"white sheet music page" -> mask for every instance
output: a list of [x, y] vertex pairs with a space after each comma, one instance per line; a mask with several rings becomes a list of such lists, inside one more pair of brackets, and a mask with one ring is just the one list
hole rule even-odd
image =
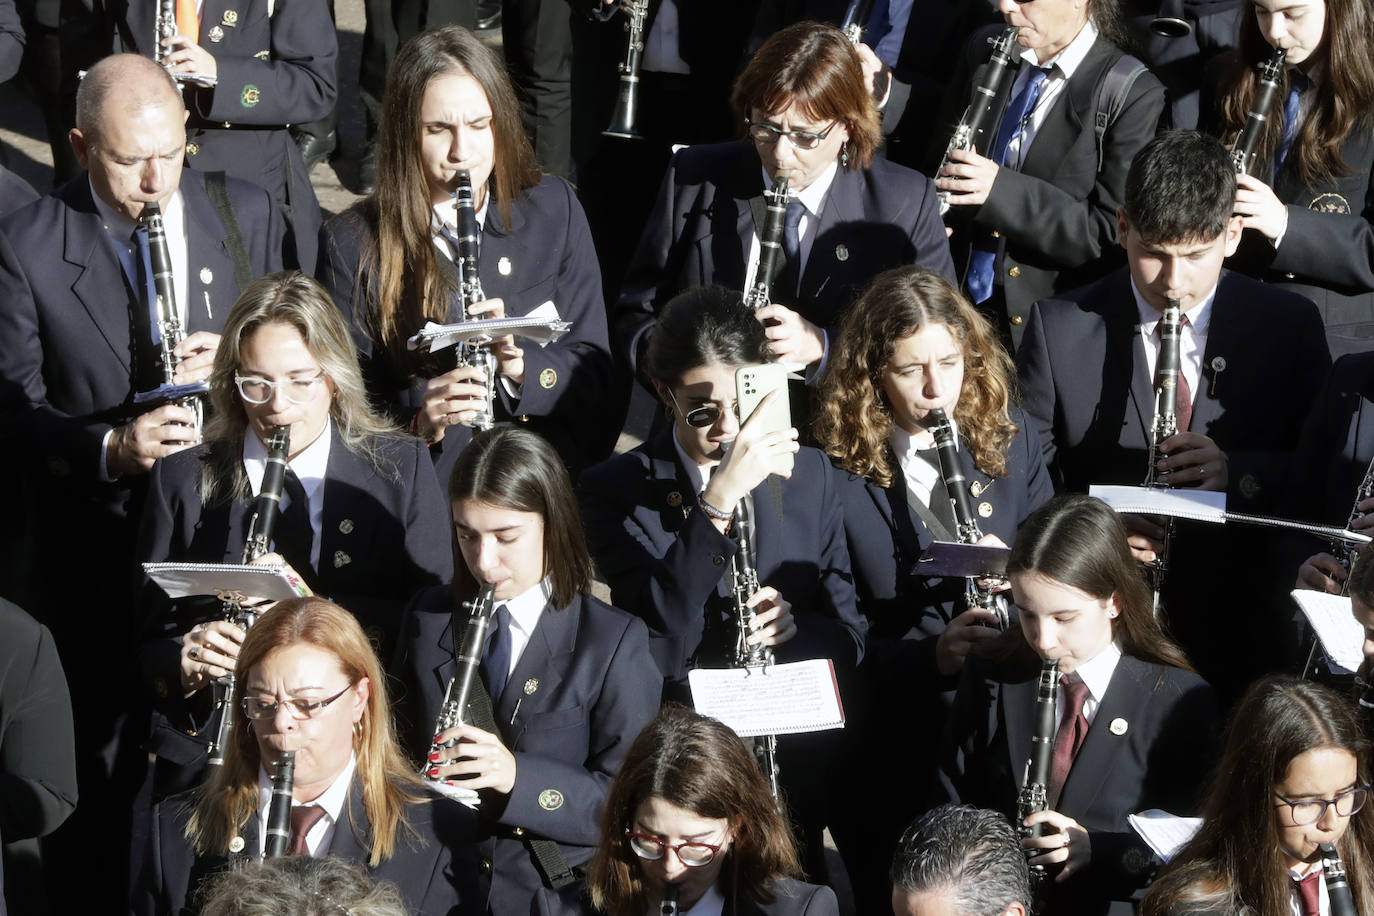
[[1150, 809], [1145, 811], [1128, 815], [1128, 823], [1136, 832], [1165, 863], [1169, 862], [1175, 853], [1194, 836], [1204, 820], [1196, 817], [1179, 817], [1159, 809]]
[[1336, 673], [1345, 674], [1356, 672], [1363, 660], [1364, 627], [1353, 617], [1350, 598], [1306, 589], [1294, 589], [1291, 594], [1315, 632]]
[[1101, 499], [1120, 514], [1155, 514], [1221, 524], [1225, 522], [1226, 494], [1222, 492], [1148, 487], [1136, 487], [1113, 485], [1091, 485], [1088, 495]]
[[843, 728], [844, 717], [832, 662], [828, 658], [771, 665], [764, 668], [696, 669], [688, 673], [696, 712], [718, 719], [742, 737], [771, 734], [787, 734]]
[[143, 563], [143, 568], [146, 574], [172, 598], [209, 595], [219, 597], [223, 600], [236, 600], [249, 596], [274, 600], [307, 596], [311, 593], [305, 582], [286, 566], [194, 563]]

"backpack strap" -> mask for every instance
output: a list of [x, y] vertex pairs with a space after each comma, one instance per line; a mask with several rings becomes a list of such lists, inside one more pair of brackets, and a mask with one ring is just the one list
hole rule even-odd
[[1134, 83], [1149, 68], [1141, 61], [1130, 54], [1124, 54], [1115, 61], [1098, 85], [1094, 126], [1098, 172], [1102, 170], [1104, 155], [1104, 137], [1107, 130], [1119, 116]]
[[204, 173], [207, 193], [227, 233], [226, 244], [234, 266], [235, 281], [239, 289], [240, 294], [251, 284], [254, 279], [241, 229], [230, 202], [225, 173], [221, 171]]

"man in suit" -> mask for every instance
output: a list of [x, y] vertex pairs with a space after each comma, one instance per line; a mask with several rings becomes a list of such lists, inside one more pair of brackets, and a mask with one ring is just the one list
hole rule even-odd
[[[1168, 299], [1178, 300], [1183, 312], [1177, 434], [1164, 442], [1156, 476], [1166, 485], [1225, 492], [1230, 510], [1272, 512], [1303, 419], [1330, 363], [1320, 319], [1310, 301], [1222, 270], [1222, 261], [1239, 244], [1240, 220], [1231, 215], [1235, 174], [1222, 145], [1198, 133], [1169, 132], [1148, 143], [1132, 163], [1117, 226], [1130, 266], [1086, 287], [1034, 304], [1018, 360], [1024, 407], [1039, 427], [1045, 458], [1065, 490], [1084, 491], [1092, 483], [1140, 484], [1144, 479], [1154, 410], [1153, 371], [1160, 343], [1155, 329]], [[1228, 525], [1221, 536], [1209, 526], [1179, 522], [1170, 550], [1164, 597], [1171, 628], [1203, 675], [1224, 694], [1242, 689], [1253, 676], [1282, 665], [1290, 649], [1274, 636], [1284, 614], [1272, 598], [1283, 585], [1259, 573], [1239, 582], [1225, 571], [1248, 568], [1268, 543], [1259, 529]], [[1142, 562], [1155, 560], [1161, 529], [1137, 517], [1127, 517], [1136, 530], [1131, 542]], [[1247, 618], [1273, 624], [1241, 627], [1217, 608], [1247, 606]]]
[[1027, 860], [1015, 829], [1000, 812], [947, 803], [926, 813], [913, 822], [899, 841], [891, 862], [892, 908], [895, 916], [1024, 916], [1032, 912]]
[[[10, 458], [31, 552], [11, 589], [53, 633], [74, 694], [82, 797], [89, 800], [59, 834], [79, 838], [86, 817], [107, 831], [128, 817], [127, 790], [108, 785], [115, 768], [115, 733], [129, 706], [123, 667], [132, 657], [135, 630], [128, 616], [134, 581], [134, 525], [146, 475], [155, 459], [193, 444], [192, 413], [172, 403], [148, 409], [133, 402], [134, 393], [156, 388], [163, 375], [148, 289], [151, 270], [132, 237], [146, 203], [159, 203], [165, 220], [175, 296], [187, 336], [175, 350], [177, 383], [207, 378], [225, 314], [251, 276], [280, 268], [284, 226], [266, 193], [252, 185], [182, 170], [185, 111], [174, 83], [156, 63], [123, 54], [105, 59], [82, 82], [72, 146], [87, 172], [0, 224], [0, 421], [5, 441], [24, 444]], [[53, 583], [71, 581], [74, 574], [93, 586], [101, 612], [78, 613]], [[143, 766], [130, 756], [130, 780]], [[118, 856], [104, 856], [105, 868], [119, 865]], [[110, 886], [124, 885], [121, 868]]]

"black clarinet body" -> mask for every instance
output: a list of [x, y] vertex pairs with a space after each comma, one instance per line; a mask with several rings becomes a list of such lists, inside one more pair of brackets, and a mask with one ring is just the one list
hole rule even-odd
[[[737, 549], [731, 563], [731, 587], [735, 613], [736, 637], [735, 668], [765, 668], [775, 662], [772, 647], [748, 643], [755, 612], [746, 602], [760, 587], [755, 563], [754, 528], [747, 498], [741, 499], [737, 505], [734, 520], [738, 540]], [[780, 792], [776, 756], [777, 740], [776, 735], [757, 735], [752, 740], [755, 755], [764, 774], [768, 780], [774, 800], [780, 800]]]
[[[1047, 789], [1051, 774], [1056, 721], [1055, 715], [1059, 683], [1058, 660], [1044, 658], [1038, 684], [1031, 752], [1026, 765], [1017, 804], [1017, 829], [1024, 837], [1037, 837], [1044, 834], [1044, 825], [1029, 828], [1024, 826], [1024, 820], [1031, 815], [1048, 807]], [[1044, 880], [1047, 870], [1042, 866], [1031, 866], [1031, 874], [1033, 886]]]
[[[928, 415], [931, 431], [934, 436], [942, 475], [952, 503], [960, 543], [976, 544], [983, 536], [966, 489], [967, 484], [957, 457], [956, 436], [953, 426], [943, 408], [931, 409]], [[995, 615], [997, 627], [1005, 630], [1009, 623], [1010, 613], [1006, 600], [977, 577], [968, 577], [966, 587], [966, 607], [986, 609]]]
[[1250, 174], [1255, 161], [1258, 144], [1278, 93], [1286, 59], [1286, 49], [1278, 48], [1256, 68], [1257, 83], [1253, 100], [1246, 122], [1238, 134], [1231, 155], [1238, 174]]
[[[255, 500], [243, 553], [243, 563], [248, 564], [269, 552], [280, 508], [290, 447], [290, 426], [280, 426], [273, 429], [267, 443], [268, 453], [261, 487]], [[215, 704], [220, 716], [215, 739], [209, 750], [207, 765], [214, 767], [222, 765], [224, 751], [232, 737], [236, 715], [233, 703], [236, 676], [231, 672], [215, 683], [216, 699]], [[246, 631], [254, 621], [254, 615], [237, 600], [226, 600], [223, 605], [223, 617]]]
[[[461, 321], [469, 321], [468, 307], [486, 299], [478, 274], [481, 230], [476, 218], [475, 197], [469, 171], [463, 170], [457, 173], [457, 184], [454, 194], [457, 234], [457, 263], [461, 279]], [[456, 348], [458, 367], [478, 367], [484, 374], [484, 407], [468, 425], [477, 430], [490, 429], [493, 425], [496, 361], [488, 346], [492, 339], [484, 336], [463, 341]]]
[[1188, 36], [1192, 31], [1192, 24], [1184, 17], [1184, 5], [1183, 0], [1164, 0], [1160, 4], [1158, 15], [1152, 21], [1150, 27], [1152, 32], [1163, 37], [1172, 38], [1179, 38]]
[[603, 131], [603, 135], [621, 139], [643, 139], [636, 129], [641, 60], [644, 47], [644, 27], [648, 9], [648, 0], [631, 0], [622, 6], [626, 16], [627, 46], [625, 56], [618, 69], [619, 75], [618, 94], [609, 126]]
[[272, 778], [272, 789], [265, 831], [263, 858], [270, 859], [285, 856], [291, 836], [291, 816], [293, 804], [294, 760], [295, 751], [282, 751], [278, 757]]
[[[999, 89], [1009, 66], [1017, 52], [1017, 38], [1019, 27], [1007, 27], [997, 38], [988, 38], [994, 49], [985, 69], [982, 81], [975, 85], [969, 103], [951, 137], [936, 176], [940, 176], [948, 164], [950, 152], [957, 150], [971, 150], [987, 153], [989, 147], [985, 135], [988, 128], [993, 122], [993, 110]], [[939, 191], [940, 215], [947, 213], [950, 207], [948, 191]]]
[[850, 0], [840, 25], [841, 30], [852, 44], [859, 45], [874, 6], [874, 0]]
[[1345, 868], [1333, 844], [1320, 844], [1318, 848], [1323, 862], [1323, 875], [1328, 893], [1329, 910], [1330, 916], [1357, 916], [1352, 894], [1348, 883]]
[[759, 237], [760, 245], [759, 262], [750, 288], [745, 297], [744, 304], [751, 312], [772, 303], [771, 283], [785, 260], [781, 245], [788, 197], [789, 170], [779, 168], [770, 187], [764, 194], [767, 205], [765, 221]]
[[[1156, 464], [1164, 456], [1163, 443], [1178, 432], [1177, 417], [1177, 390], [1181, 364], [1181, 343], [1182, 309], [1178, 300], [1169, 299], [1158, 323], [1161, 341], [1157, 358], [1154, 385], [1155, 402], [1149, 442], [1147, 473], [1144, 486], [1155, 488], [1167, 488], [1169, 484], [1159, 479]], [[1166, 518], [1162, 549], [1154, 562], [1145, 565], [1146, 576], [1152, 590], [1154, 614], [1158, 617], [1161, 601], [1162, 586], [1168, 567], [1169, 546], [1172, 539], [1173, 523], [1172, 518]]]
[[[467, 721], [467, 713], [473, 687], [478, 676], [487, 634], [494, 611], [494, 585], [485, 582], [475, 598], [461, 604], [467, 615], [459, 638], [456, 619], [453, 627], [455, 676], [449, 681], [433, 733], [437, 736], [444, 731]], [[443, 794], [463, 795], [467, 790], [452, 791], [441, 779], [428, 776], [429, 763], [421, 766], [421, 776], [429, 780], [435, 789]], [[437, 742], [432, 742], [430, 755], [452, 746], [453, 742]]]
[[[156, 398], [167, 388], [174, 386], [175, 370], [179, 362], [174, 349], [185, 339], [185, 329], [182, 325], [177, 303], [170, 252], [168, 246], [164, 220], [159, 205], [152, 201], [145, 203], [139, 218], [147, 232], [158, 326], [163, 377], [162, 387], [156, 391], [142, 394], [142, 398]], [[203, 424], [204, 401], [198, 396], [177, 398], [174, 402], [194, 414], [193, 426], [198, 441]]]

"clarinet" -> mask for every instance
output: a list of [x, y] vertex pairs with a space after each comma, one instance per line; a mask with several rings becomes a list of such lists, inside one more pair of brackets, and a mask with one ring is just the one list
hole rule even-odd
[[679, 885], [670, 883], [665, 885], [659, 912], [663, 916], [679, 916]]
[[[1359, 507], [1361, 502], [1374, 495], [1374, 459], [1372, 459], [1357, 490], [1352, 508], [1345, 526], [1347, 530], [1353, 529], [1353, 525], [1366, 514]], [[1340, 540], [1332, 542], [1331, 549], [1333, 555], [1347, 571], [1347, 578], [1341, 585], [1340, 596], [1349, 597], [1349, 573], [1358, 557], [1357, 553], [1349, 542]], [[1317, 662], [1319, 655], [1322, 651], [1320, 639], [1313, 633], [1311, 637], [1309, 651], [1302, 676], [1315, 678], [1319, 676]], [[1357, 688], [1364, 685], [1364, 679], [1357, 674], [1356, 681]], [[1365, 693], [1358, 693], [1362, 707], [1365, 706]], [[1370, 706], [1374, 709], [1374, 693], [1369, 693]]]
[[[1035, 710], [1035, 727], [1033, 731], [1031, 753], [1027, 761], [1017, 804], [1017, 828], [1023, 837], [1036, 837], [1044, 835], [1044, 825], [1029, 827], [1024, 826], [1025, 819], [1035, 812], [1042, 811], [1048, 807], [1047, 788], [1051, 773], [1055, 727], [1055, 711], [1058, 694], [1058, 660], [1043, 659], [1041, 668]], [[1030, 866], [1033, 891], [1044, 879], [1047, 871], [1043, 865]]]
[[856, 46], [862, 39], [864, 31], [873, 9], [874, 0], [850, 0], [840, 26], [841, 30], [849, 41]]
[[176, 35], [177, 29], [175, 7], [175, 0], [158, 0], [157, 13], [155, 18], [154, 53], [154, 61], [160, 65], [167, 66], [166, 58], [167, 50], [164, 46], [163, 41]]
[[[469, 172], [464, 170], [457, 173], [457, 186], [454, 193], [458, 241], [457, 262], [461, 277], [460, 295], [462, 307], [462, 321], [469, 321], [467, 308], [486, 299], [478, 274], [480, 229], [476, 219], [475, 199]], [[485, 408], [468, 425], [478, 431], [492, 428], [495, 385], [496, 361], [488, 346], [492, 339], [484, 336], [463, 341], [457, 349], [458, 367], [477, 367], [483, 371], [485, 378]]]
[[[185, 336], [177, 307], [172, 268], [163, 218], [158, 203], [147, 201], [140, 215], [140, 221], [147, 230], [159, 329], [164, 389], [175, 386], [174, 373], [179, 361], [174, 352]], [[203, 423], [203, 401], [199, 396], [179, 398], [174, 403], [192, 412], [194, 417], [193, 426], [198, 441]]]
[[772, 300], [771, 285], [774, 277], [783, 264], [784, 259], [781, 244], [788, 194], [789, 170], [779, 168], [769, 190], [763, 192], [768, 207], [760, 237], [760, 252], [759, 261], [751, 287], [744, 299], [744, 305], [751, 312], [770, 304]]
[[1374, 674], [1368, 661], [1361, 665], [1361, 673], [1357, 675], [1355, 682], [1356, 696], [1359, 708], [1359, 716], [1364, 728], [1366, 736], [1374, 736]]
[[[1013, 59], [1019, 27], [1006, 28], [999, 37], [987, 39], [993, 46], [992, 55], [986, 66], [983, 81], [975, 86], [970, 101], [952, 135], [936, 176], [940, 176], [948, 165], [950, 152], [957, 150], [977, 150], [978, 141], [982, 138], [992, 118], [993, 104], [1006, 69]], [[950, 192], [941, 190], [938, 194], [940, 215], [945, 215], [950, 207]]]
[[1159, 15], [1151, 21], [1150, 30], [1161, 37], [1176, 38], [1185, 37], [1192, 32], [1192, 25], [1184, 17], [1183, 0], [1165, 0], [1160, 4]]
[[1245, 123], [1237, 137], [1231, 153], [1232, 159], [1238, 174], [1250, 174], [1255, 162], [1257, 148], [1267, 120], [1280, 87], [1287, 50], [1277, 47], [1268, 58], [1257, 66], [1256, 71], [1258, 82], [1252, 104]]
[[[965, 489], [966, 482], [957, 457], [954, 429], [944, 410], [937, 408], [929, 411], [930, 428], [934, 436], [941, 470], [954, 512], [959, 543], [976, 544], [983, 536]], [[978, 577], [967, 577], [966, 582], [966, 607], [985, 609], [994, 614], [996, 626], [1005, 631], [1009, 622], [1009, 610], [1004, 597], [996, 593]]]
[[[738, 668], [765, 668], [774, 662], [772, 647], [748, 642], [755, 613], [747, 604], [748, 600], [760, 587], [754, 560], [754, 528], [747, 499], [741, 499], [736, 507], [735, 524], [738, 537], [737, 549], [731, 563], [732, 589], [737, 633], [734, 666]], [[776, 753], [777, 735], [761, 735], [753, 737], [753, 750], [767, 779], [774, 799], [780, 799]]]
[[[270, 435], [267, 444], [268, 454], [261, 488], [255, 500], [243, 553], [243, 564], [249, 564], [268, 552], [279, 513], [290, 446], [290, 426], [277, 426]], [[235, 675], [232, 671], [215, 683], [216, 707], [221, 714], [215, 740], [209, 749], [207, 765], [214, 767], [223, 765], [223, 755], [232, 738], [235, 721], [233, 698], [235, 687]], [[223, 605], [224, 618], [247, 631], [256, 617], [236, 600], [226, 600]]]
[[644, 44], [644, 27], [648, 9], [648, 0], [631, 0], [622, 7], [626, 13], [627, 46], [624, 60], [619, 65], [619, 91], [609, 126], [602, 132], [604, 136], [626, 139], [643, 139], [634, 127], [636, 122], [641, 60]]
[[[484, 583], [475, 599], [461, 603], [468, 614], [460, 643], [455, 629], [453, 648], [456, 667], [455, 676], [449, 681], [433, 733], [437, 737], [441, 732], [465, 722], [473, 686], [478, 675], [487, 633], [494, 610], [494, 584]], [[463, 795], [468, 791], [449, 786], [437, 777], [428, 777], [428, 763], [421, 767], [421, 776], [429, 780], [437, 792], [452, 797]], [[429, 752], [430, 756], [456, 743], [433, 741]]]
[[272, 790], [266, 825], [263, 859], [277, 858], [286, 855], [291, 835], [291, 816], [293, 803], [294, 751], [281, 751], [272, 778]]
[[1357, 912], [1346, 876], [1346, 871], [1333, 844], [1318, 844], [1323, 866], [1323, 873], [1328, 893], [1330, 916], [1357, 916]]
[[[1156, 366], [1154, 414], [1150, 434], [1147, 474], [1144, 485], [1153, 488], [1166, 488], [1170, 485], [1158, 478], [1156, 464], [1164, 455], [1162, 443], [1177, 433], [1177, 388], [1180, 369], [1180, 344], [1182, 313], [1179, 300], [1169, 298], [1159, 323], [1161, 342]], [[1146, 576], [1153, 593], [1153, 613], [1159, 617], [1162, 585], [1168, 566], [1169, 547], [1173, 530], [1173, 519], [1166, 516], [1162, 549], [1154, 562], [1145, 565]]]

